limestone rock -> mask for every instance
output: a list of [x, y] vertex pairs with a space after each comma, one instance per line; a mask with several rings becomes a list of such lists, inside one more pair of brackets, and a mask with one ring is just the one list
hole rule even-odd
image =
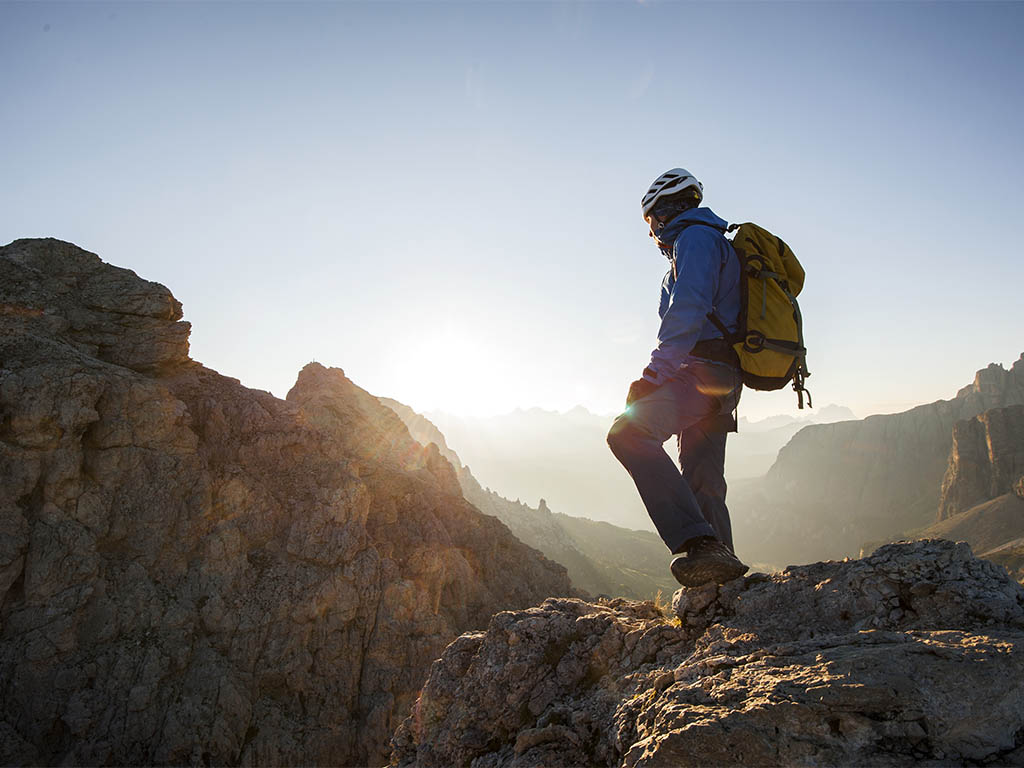
[[484, 632], [462, 635], [436, 662], [411, 714], [395, 734], [392, 764], [425, 766], [886, 765], [1020, 764], [1024, 757], [1024, 589], [995, 564], [973, 557], [966, 544], [932, 540], [888, 545], [864, 560], [821, 563], [675, 593], [673, 614], [663, 614], [652, 603], [551, 599], [534, 608], [497, 614]]
[[1024, 471], [1024, 405], [988, 410], [974, 418], [957, 422], [952, 431], [953, 442], [946, 474], [942, 482], [938, 519], [943, 520], [980, 503], [1013, 491], [1014, 485]]
[[494, 612], [572, 593], [564, 569], [518, 541], [501, 522], [480, 513], [461, 497], [453, 469], [438, 452], [415, 444], [396, 416], [335, 369], [307, 365], [286, 403], [188, 360], [188, 326], [168, 289], [101, 262], [97, 256], [57, 240], [19, 240], [0, 250], [0, 762], [34, 764], [380, 764], [386, 760], [388, 739], [422, 684], [429, 665], [458, 633], [484, 626]]
[[97, 255], [57, 239], [28, 239], [15, 241], [3, 249], [3, 280], [0, 284], [0, 313], [6, 330], [16, 330], [69, 343], [91, 357], [142, 372], [153, 372], [170, 369], [188, 361], [189, 322], [181, 322], [182, 306], [164, 286], [140, 279], [134, 272], [104, 264]]

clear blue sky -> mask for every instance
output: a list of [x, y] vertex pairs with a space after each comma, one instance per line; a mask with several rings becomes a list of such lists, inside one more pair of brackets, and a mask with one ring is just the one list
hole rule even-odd
[[[0, 243], [31, 235], [64, 238], [172, 288], [193, 324], [193, 357], [224, 373], [283, 396], [309, 359], [343, 367], [358, 384], [425, 410], [491, 412], [533, 406], [613, 411], [646, 362], [657, 331], [657, 296], [666, 262], [649, 242], [639, 214], [639, 197], [658, 173], [681, 164], [703, 179], [707, 204], [728, 220], [756, 220], [788, 240], [809, 271], [804, 305], [815, 403], [843, 402], [862, 416], [950, 396], [988, 361], [1010, 363], [1022, 350], [1022, 255], [1013, 234], [1022, 212], [1023, 4], [575, 3], [4, 4], [0, 11]], [[789, 390], [776, 394], [749, 393], [740, 409], [751, 418], [796, 409]]]

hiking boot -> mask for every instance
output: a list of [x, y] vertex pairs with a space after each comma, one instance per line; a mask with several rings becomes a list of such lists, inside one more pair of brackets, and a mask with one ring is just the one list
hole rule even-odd
[[710, 583], [722, 584], [741, 576], [750, 568], [739, 560], [727, 546], [713, 537], [705, 536], [696, 540], [686, 554], [676, 556], [671, 563], [672, 574], [681, 585], [688, 587], [695, 587]]

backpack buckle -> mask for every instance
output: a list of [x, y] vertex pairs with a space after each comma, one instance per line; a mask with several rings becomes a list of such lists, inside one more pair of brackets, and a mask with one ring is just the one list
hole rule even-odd
[[759, 352], [763, 349], [766, 338], [764, 334], [756, 330], [749, 330], [744, 340], [743, 345], [744, 350], [751, 353], [755, 353]]

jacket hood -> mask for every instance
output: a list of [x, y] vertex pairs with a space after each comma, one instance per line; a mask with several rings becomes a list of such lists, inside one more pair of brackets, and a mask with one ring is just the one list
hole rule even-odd
[[728, 224], [725, 220], [715, 214], [710, 208], [699, 207], [687, 210], [677, 216], [667, 223], [664, 228], [658, 236], [658, 240], [665, 245], [671, 246], [682, 231], [691, 224], [705, 224], [724, 231]]

